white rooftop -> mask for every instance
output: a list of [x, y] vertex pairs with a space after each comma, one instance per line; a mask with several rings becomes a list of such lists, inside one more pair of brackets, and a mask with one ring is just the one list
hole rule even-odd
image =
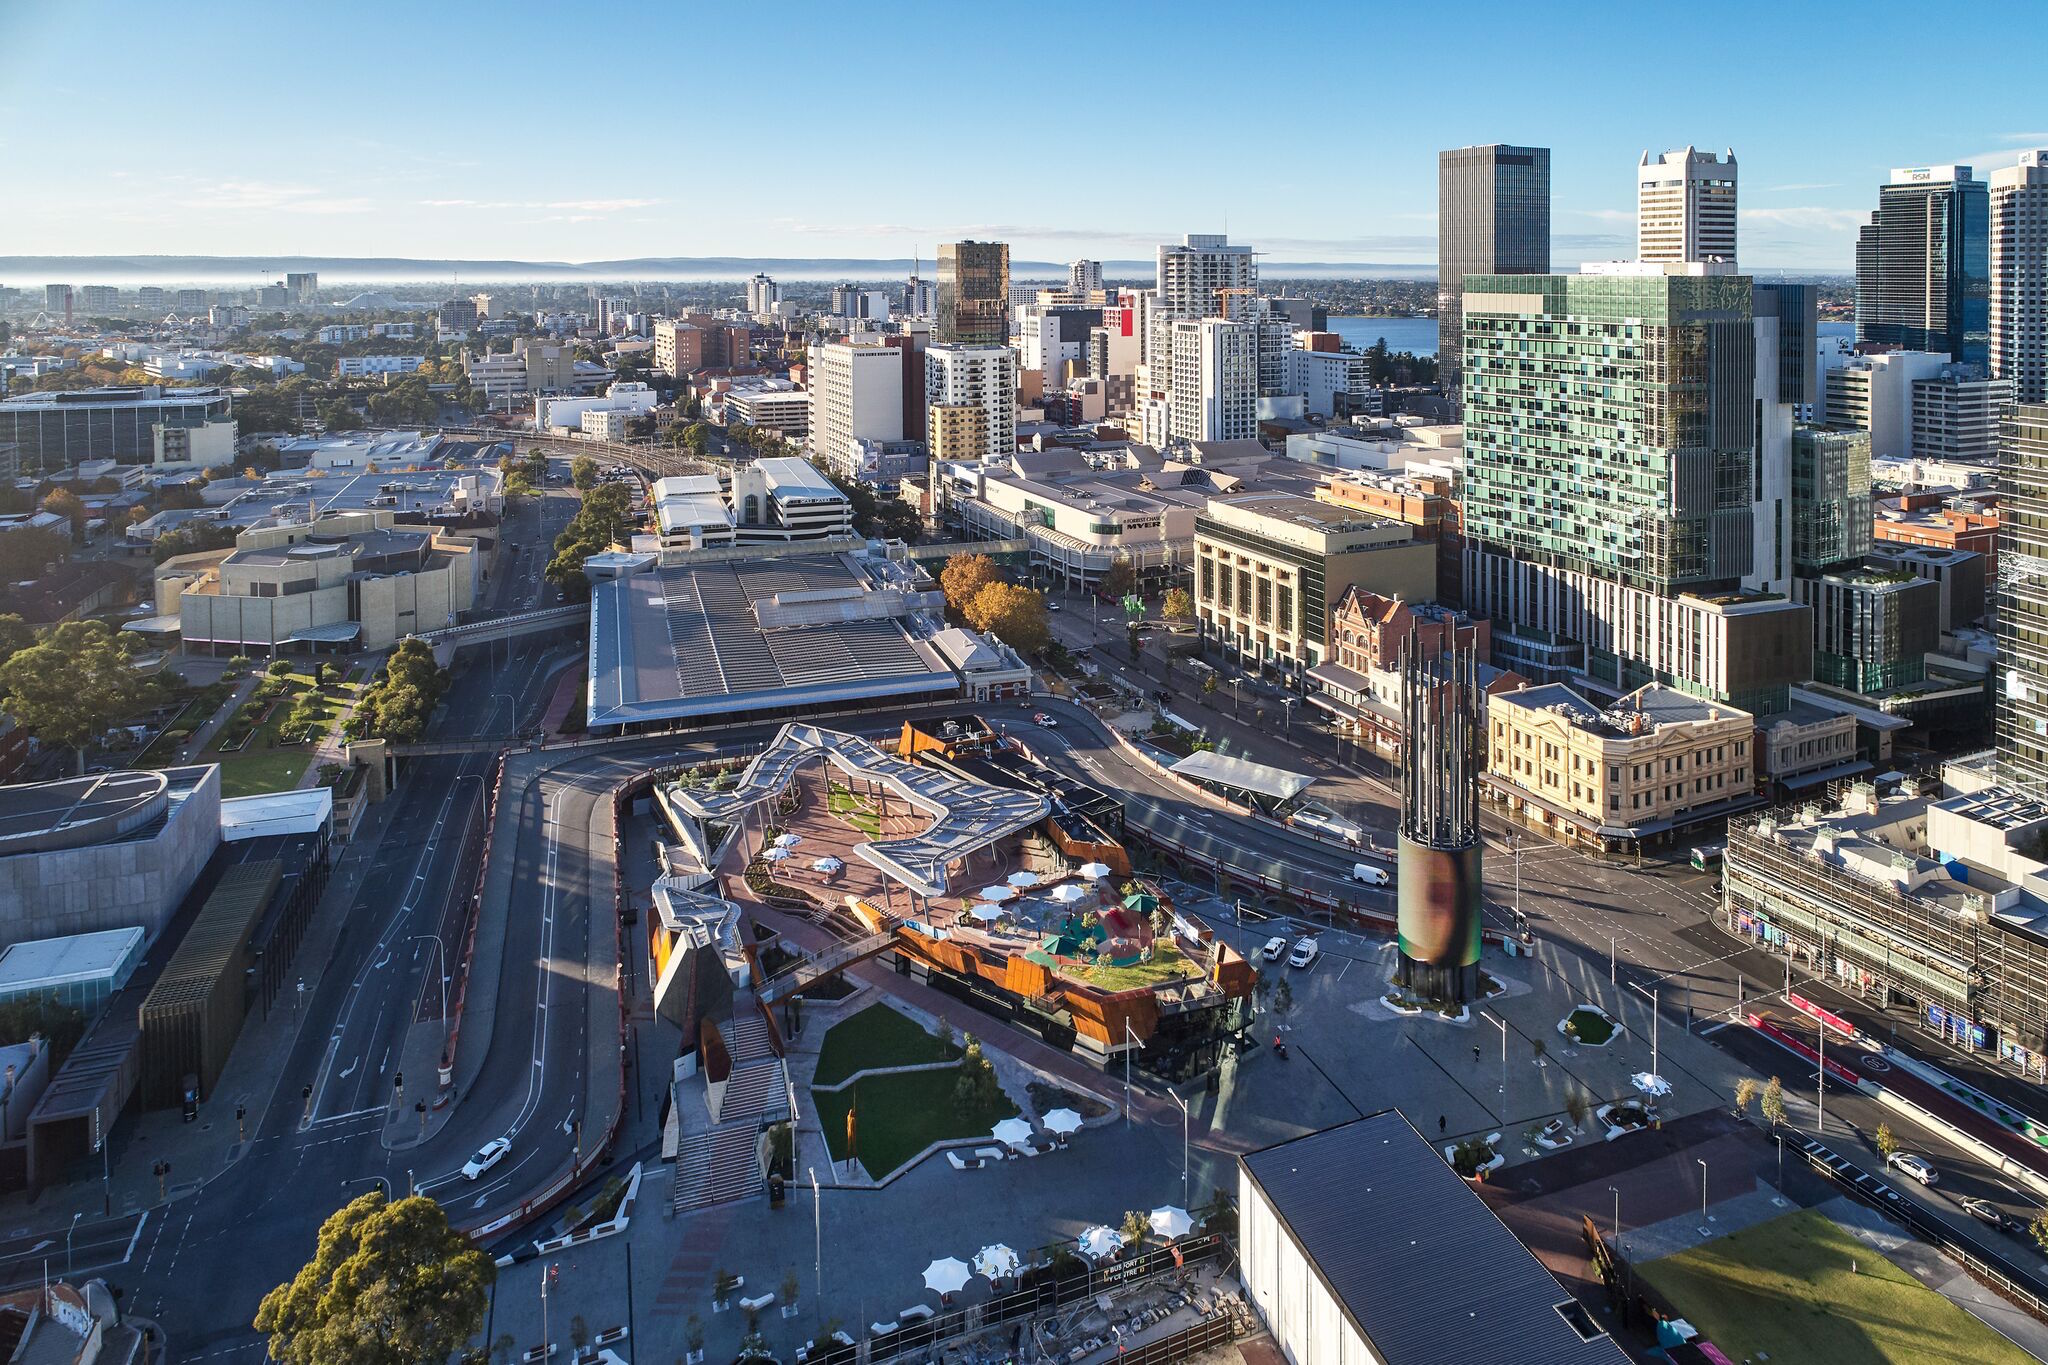
[[222, 799], [220, 806], [223, 841], [232, 842], [271, 835], [315, 832], [331, 821], [333, 800], [332, 790], [323, 785], [291, 791]]
[[0, 995], [109, 976], [138, 951], [146, 934], [141, 927], [129, 927], [13, 944], [0, 953]]

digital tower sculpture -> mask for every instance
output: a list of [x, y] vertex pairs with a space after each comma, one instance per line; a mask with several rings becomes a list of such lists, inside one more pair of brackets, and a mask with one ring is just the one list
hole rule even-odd
[[1420, 997], [1465, 1004], [1478, 996], [1482, 917], [1482, 863], [1477, 781], [1485, 745], [1484, 703], [1475, 649], [1450, 644], [1439, 654], [1425, 658], [1419, 637], [1412, 632], [1402, 649], [1403, 766], [1401, 773], [1402, 814], [1398, 842], [1398, 982]]

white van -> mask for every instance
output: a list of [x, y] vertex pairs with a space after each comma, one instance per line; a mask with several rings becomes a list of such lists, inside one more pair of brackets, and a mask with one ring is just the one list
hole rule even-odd
[[1373, 886], [1387, 886], [1390, 882], [1389, 874], [1383, 869], [1364, 863], [1355, 863], [1350, 876], [1353, 881]]

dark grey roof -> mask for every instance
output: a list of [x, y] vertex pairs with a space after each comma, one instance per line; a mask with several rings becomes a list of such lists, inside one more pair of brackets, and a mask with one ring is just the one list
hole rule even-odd
[[1388, 1110], [1239, 1157], [1241, 1165], [1353, 1326], [1388, 1365], [1439, 1365], [1448, 1361], [1505, 1362], [1527, 1365], [1619, 1365], [1629, 1359], [1607, 1336], [1584, 1340], [1556, 1309], [1572, 1297], [1397, 1110]]

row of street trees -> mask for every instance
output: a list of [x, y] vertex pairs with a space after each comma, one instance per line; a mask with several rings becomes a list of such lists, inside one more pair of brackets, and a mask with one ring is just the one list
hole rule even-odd
[[1021, 653], [1030, 654], [1046, 648], [1050, 637], [1043, 595], [1034, 589], [1009, 582], [990, 556], [975, 554], [949, 558], [940, 574], [940, 585], [949, 606], [975, 630], [997, 636]]
[[543, 572], [569, 602], [587, 600], [591, 586], [582, 571], [587, 556], [604, 551], [615, 543], [628, 542], [636, 524], [631, 507], [631, 496], [627, 484], [597, 482], [583, 497], [579, 511], [554, 541], [555, 554]]

